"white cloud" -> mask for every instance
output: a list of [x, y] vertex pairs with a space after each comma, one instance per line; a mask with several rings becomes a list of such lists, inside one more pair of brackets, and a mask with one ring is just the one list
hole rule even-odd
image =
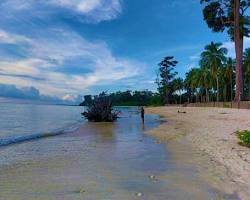
[[[57, 8], [65, 9], [75, 16], [75, 13], [85, 17], [85, 21], [93, 23], [97, 23], [103, 21], [111, 20], [117, 18], [122, 11], [121, 0], [4, 0], [0, 5], [1, 10], [9, 10], [8, 14], [12, 14], [16, 12], [20, 13], [21, 12], [29, 12], [33, 14], [33, 17], [36, 13], [40, 17], [45, 13], [47, 14], [57, 12]], [[46, 15], [43, 16], [46, 17]]]
[[[21, 60], [1, 61], [0, 64], [0, 82], [6, 84], [14, 84], [23, 87], [33, 86], [40, 90], [44, 94], [55, 94], [59, 96], [63, 96], [66, 94], [78, 94], [87, 90], [91, 87], [98, 85], [109, 84], [126, 79], [130, 79], [138, 75], [143, 73], [144, 65], [132, 60], [115, 57], [104, 42], [89, 42], [76, 33], [69, 30], [62, 30], [46, 30], [49, 37], [42, 36], [34, 38], [28, 38], [17, 35], [14, 36], [19, 39], [14, 41], [17, 45], [19, 42], [21, 46], [24, 43], [29, 46], [27, 58], [19, 59]], [[79, 68], [83, 70], [88, 69], [89, 71], [81, 74], [77, 73], [76, 74], [65, 72], [58, 70], [67, 63], [70, 63], [76, 61]], [[5, 38], [9, 38], [13, 34], [5, 32]], [[69, 71], [74, 71], [73, 67]]]
[[52, 3], [56, 5], [62, 6], [63, 7], [67, 7], [78, 11], [83, 13], [87, 13], [91, 12], [101, 6], [103, 1], [101, 0], [51, 0]]
[[29, 9], [31, 5], [31, 0], [5, 0], [1, 1], [0, 5], [2, 8], [6, 8], [13, 9], [17, 11]]
[[21, 43], [25, 43], [30, 42], [30, 39], [24, 36], [8, 33], [5, 31], [0, 29], [0, 43], [15, 44]]
[[66, 95], [62, 97], [63, 102], [64, 101], [73, 102], [81, 103], [83, 101], [83, 97], [79, 95], [75, 95], [67, 94]]
[[[234, 42], [230, 41], [223, 43], [223, 46], [228, 49], [228, 56], [235, 58], [235, 46]], [[244, 40], [244, 49], [249, 48], [250, 48], [250, 38], [245, 37]]]
[[117, 17], [122, 11], [121, 1], [119, 0], [51, 0], [47, 2], [49, 2], [57, 6], [70, 9], [71, 10], [84, 15], [87, 17], [87, 21], [96, 22], [111, 20]]
[[192, 61], [198, 61], [200, 58], [200, 53], [196, 53], [196, 54], [189, 56], [189, 60]]

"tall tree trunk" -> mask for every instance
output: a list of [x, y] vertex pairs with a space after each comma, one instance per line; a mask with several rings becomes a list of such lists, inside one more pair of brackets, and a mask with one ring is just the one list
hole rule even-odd
[[249, 89], [248, 94], [249, 92], [249, 97], [248, 101], [250, 101], [250, 86], [249, 84]]
[[230, 94], [231, 96], [231, 103], [233, 100], [233, 90], [232, 77], [230, 77], [230, 84], [231, 90], [230, 88], [231, 92]]
[[235, 101], [239, 102], [241, 100], [243, 89], [242, 71], [243, 49], [243, 34], [241, 33], [240, 26], [240, 0], [234, 0], [234, 39], [235, 43], [236, 61], [236, 86]]
[[218, 75], [216, 75], [216, 79], [217, 91], [217, 96], [216, 101], [219, 102], [219, 80]]
[[208, 92], [208, 88], [206, 88], [206, 102], [209, 102]]
[[180, 95], [179, 102], [181, 105], [182, 101], [182, 96], [180, 92], [180, 94], [179, 97]]
[[165, 101], [166, 104], [169, 104], [169, 95], [168, 88], [164, 89], [166, 90], [166, 94]]
[[195, 103], [195, 94], [193, 92], [191, 98], [191, 103]]
[[227, 100], [227, 89], [228, 85], [225, 85], [224, 87], [223, 96], [224, 102], [228, 101]]

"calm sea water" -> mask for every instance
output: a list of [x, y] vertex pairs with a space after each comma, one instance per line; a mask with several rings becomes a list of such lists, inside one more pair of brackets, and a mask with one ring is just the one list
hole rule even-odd
[[0, 146], [24, 140], [31, 139], [42, 136], [49, 133], [51, 134], [55, 134], [61, 131], [65, 131], [69, 129], [75, 128], [79, 123], [83, 123], [84, 119], [82, 118], [81, 113], [84, 109], [83, 107], [73, 106], [47, 105], [26, 104], [4, 103], [0, 103], [0, 109], [1, 113], [0, 118]]

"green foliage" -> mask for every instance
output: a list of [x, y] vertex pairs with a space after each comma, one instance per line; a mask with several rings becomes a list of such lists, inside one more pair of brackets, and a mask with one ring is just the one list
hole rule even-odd
[[[209, 101], [209, 98], [211, 91], [216, 92], [216, 98], [218, 102], [220, 98], [220, 90], [223, 90], [227, 92], [224, 86], [225, 84], [222, 79], [221, 75], [232, 75], [230, 70], [225, 67], [227, 64], [228, 59], [226, 57], [227, 49], [223, 47], [221, 43], [216, 43], [212, 42], [205, 46], [204, 50], [201, 54], [200, 59], [200, 68], [193, 68], [188, 72], [186, 74], [185, 85], [190, 91], [189, 98], [193, 100], [193, 96], [196, 96], [196, 100], [200, 95], [200, 98], [205, 97], [206, 101]], [[226, 82], [229, 83], [229, 81]]]
[[[227, 29], [228, 34], [230, 35], [231, 39], [234, 39], [234, 1], [232, 0], [201, 0], [200, 2], [204, 5], [203, 14], [204, 19], [206, 22], [209, 28], [210, 28], [215, 32], [222, 32]], [[240, 0], [240, 25], [241, 35], [244, 36], [249, 37], [249, 31], [250, 19], [249, 21], [250, 16], [248, 10], [248, 9], [250, 5], [250, 1], [248, 0]]]
[[245, 78], [246, 82], [246, 83], [250, 84], [250, 48], [247, 48], [244, 53], [243, 59], [244, 63]]
[[[220, 87], [219, 85], [221, 80], [219, 78], [220, 73], [222, 69], [223, 65], [226, 61], [227, 60], [225, 55], [227, 54], [227, 49], [223, 47], [221, 43], [217, 43], [211, 42], [210, 44], [205, 46], [205, 50], [201, 53], [201, 57], [200, 64], [206, 69], [207, 67], [212, 76], [210, 80], [210, 82], [213, 77], [216, 81], [216, 85], [217, 99], [215, 100], [219, 101], [220, 97]], [[206, 83], [204, 84], [210, 84], [208, 83], [204, 82]]]
[[245, 86], [244, 90], [246, 94], [247, 93], [248, 94], [244, 95], [248, 97], [248, 100], [250, 100], [250, 48], [247, 48], [244, 53], [243, 58], [243, 63], [244, 73], [245, 71], [244, 76]]
[[158, 64], [159, 68], [159, 76], [157, 79], [158, 89], [160, 96], [161, 94], [162, 102], [163, 104], [168, 103], [170, 103], [171, 98], [175, 90], [173, 86], [173, 81], [175, 77], [177, 74], [177, 72], [174, 72], [174, 68], [177, 64], [178, 63], [174, 58], [173, 56], [167, 56]]
[[176, 90], [177, 92], [182, 90], [184, 85], [183, 79], [179, 77], [179, 78], [174, 79], [172, 82], [172, 86], [175, 92]]
[[[203, 97], [204, 102], [204, 99], [213, 100], [217, 99], [225, 101], [232, 101], [235, 93], [236, 73], [236, 60], [225, 56], [225, 53], [228, 51], [222, 47], [220, 43], [213, 43], [207, 45], [203, 53], [201, 53], [201, 58], [199, 63], [200, 67], [190, 69], [186, 74], [184, 82], [185, 89], [187, 97], [192, 102], [199, 100]], [[244, 81], [244, 90], [243, 92], [244, 100], [250, 100], [250, 48], [245, 50], [244, 55]], [[220, 93], [217, 95], [218, 91]]]
[[237, 131], [237, 136], [240, 141], [241, 144], [246, 146], [250, 147], [250, 132], [249, 130], [245, 130], [243, 131]]
[[162, 103], [161, 96], [158, 94], [154, 94], [156, 95], [153, 95], [149, 104], [147, 105], [152, 106], [162, 106], [163, 104]]
[[202, 66], [206, 66], [210, 68], [212, 75], [216, 78], [217, 75], [218, 77], [218, 73], [219, 69], [226, 60], [227, 49], [223, 47], [222, 48], [222, 43], [217, 43], [211, 42], [210, 44], [206, 45], [204, 50], [201, 54], [201, 60], [200, 62]]
[[[236, 55], [236, 85], [235, 100], [240, 101], [242, 97], [243, 88], [242, 67], [242, 57], [243, 49], [244, 37], [250, 37], [250, 13], [249, 15], [250, 1], [248, 0], [199, 0], [204, 6], [203, 13], [204, 19], [207, 23], [208, 27], [212, 29], [215, 32], [222, 32], [226, 30], [230, 37], [235, 43]], [[217, 102], [219, 97], [218, 77], [217, 78]]]
[[200, 86], [199, 82], [200, 74], [200, 69], [198, 68], [193, 68], [186, 73], [186, 77], [185, 81], [186, 87], [192, 88], [191, 89], [194, 93], [194, 90]]
[[[159, 94], [148, 91], [147, 90], [143, 91], [132, 91], [128, 90], [123, 92], [119, 91], [114, 93], [108, 94], [106, 95], [111, 99], [114, 106], [147, 106], [154, 105], [152, 106], [161, 105], [161, 98]], [[93, 99], [94, 101], [95, 96], [87, 95], [88, 98], [85, 98], [84, 102], [83, 102], [79, 105], [83, 106], [87, 106], [92, 103]]]

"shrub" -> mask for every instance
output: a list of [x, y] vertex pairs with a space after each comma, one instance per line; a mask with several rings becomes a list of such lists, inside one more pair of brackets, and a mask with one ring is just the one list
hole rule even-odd
[[240, 144], [250, 147], [250, 132], [249, 130], [246, 130], [242, 131], [237, 131], [237, 135], [240, 141]]
[[115, 111], [113, 111], [112, 101], [110, 97], [104, 92], [97, 96], [96, 96], [92, 103], [88, 106], [87, 111], [82, 113], [83, 116], [90, 121], [95, 122], [112, 122], [117, 120], [119, 112]]

